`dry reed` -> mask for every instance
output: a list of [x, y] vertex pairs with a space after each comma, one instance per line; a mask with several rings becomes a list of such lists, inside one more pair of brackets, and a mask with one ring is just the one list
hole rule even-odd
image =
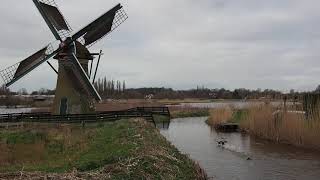
[[207, 122], [208, 122], [208, 124], [215, 126], [221, 124], [226, 123], [232, 119], [233, 113], [232, 109], [229, 107], [225, 108], [211, 109], [210, 112], [210, 116]]
[[234, 113], [236, 112], [231, 106], [223, 109], [214, 109], [210, 110], [210, 116], [207, 123], [213, 126], [233, 121], [239, 122], [241, 129], [255, 136], [270, 140], [281, 143], [284, 143], [307, 148], [320, 150], [320, 112], [313, 112], [307, 119], [301, 108], [293, 106], [284, 108], [283, 106], [274, 107], [270, 104], [266, 103], [262, 105], [251, 104], [248, 108], [241, 110], [236, 110], [241, 111], [241, 115], [235, 119]]
[[248, 132], [253, 135], [281, 143], [283, 143], [315, 149], [320, 149], [320, 119], [316, 116], [312, 116], [313, 118], [306, 119], [305, 115], [301, 112], [293, 111], [278, 110], [274, 107], [270, 105], [263, 105], [259, 106], [251, 106], [247, 111], [246, 115], [242, 117], [240, 125], [242, 129]]

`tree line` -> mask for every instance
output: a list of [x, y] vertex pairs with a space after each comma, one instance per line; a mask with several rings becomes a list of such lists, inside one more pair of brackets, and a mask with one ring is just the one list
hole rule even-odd
[[[151, 97], [155, 99], [182, 99], [189, 98], [212, 99], [258, 99], [262, 98], [273, 99], [282, 99], [285, 97], [291, 99], [295, 99], [302, 98], [303, 95], [310, 92], [296, 92], [292, 90], [288, 93], [283, 93], [280, 91], [269, 89], [262, 90], [260, 89], [252, 90], [243, 88], [239, 88], [234, 90], [229, 90], [222, 88], [209, 89], [202, 86], [199, 86], [193, 89], [185, 90], [175, 90], [171, 88], [167, 88], [163, 87], [159, 88], [158, 87], [144, 88], [127, 88], [126, 81], [112, 80], [108, 80], [105, 76], [104, 78], [100, 78], [93, 84], [103, 99], [138, 99], [149, 98]], [[0, 90], [0, 95], [54, 95], [56, 90], [50, 90], [42, 88], [37, 91], [35, 91], [28, 93], [26, 89], [21, 89], [16, 92], [11, 91], [7, 87], [2, 87]], [[316, 93], [320, 93], [320, 85], [312, 92]]]
[[95, 87], [98, 92], [102, 98], [119, 98], [124, 97], [126, 89], [126, 83], [125, 81], [113, 80], [107, 80], [107, 78], [105, 77], [103, 78], [99, 78], [94, 84]]

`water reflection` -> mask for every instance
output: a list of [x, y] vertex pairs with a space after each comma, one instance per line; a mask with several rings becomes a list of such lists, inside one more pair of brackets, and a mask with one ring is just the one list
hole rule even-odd
[[[193, 159], [198, 161], [205, 168], [209, 175], [215, 179], [222, 180], [257, 180], [261, 179], [266, 180], [275, 180], [273, 179], [285, 180], [289, 179], [316, 180], [320, 179], [320, 153], [308, 150], [301, 149], [291, 146], [278, 144], [258, 139], [239, 133], [218, 133], [213, 129], [207, 126], [205, 122], [206, 118], [186, 118], [182, 119], [176, 119], [171, 122], [169, 129], [162, 129], [161, 133], [179, 149], [183, 152], [189, 154]], [[223, 148], [218, 146], [216, 141], [220, 139], [224, 139], [228, 141]], [[252, 160], [248, 160], [249, 156]]]
[[[182, 103], [178, 105], [174, 105], [177, 106], [187, 107], [198, 108], [218, 108], [233, 107], [237, 109], [249, 108], [247, 107], [254, 105], [260, 105], [264, 104], [264, 102], [256, 101], [227, 101], [223, 102], [219, 102], [201, 103]], [[283, 104], [283, 102], [279, 101], [274, 101], [269, 103], [274, 106], [278, 106]], [[292, 105], [295, 103], [291, 102], [287, 102], [287, 105]]]
[[170, 126], [170, 122], [172, 121], [157, 121], [155, 122], [156, 128], [157, 128], [161, 130], [168, 130]]

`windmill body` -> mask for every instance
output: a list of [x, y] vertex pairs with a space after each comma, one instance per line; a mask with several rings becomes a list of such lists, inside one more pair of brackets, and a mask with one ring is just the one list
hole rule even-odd
[[[58, 75], [55, 96], [52, 108], [52, 114], [58, 114], [62, 115], [67, 114], [86, 114], [91, 113], [95, 111], [94, 103], [95, 104], [93, 99], [87, 96], [87, 94], [83, 91], [83, 87], [78, 83], [76, 75], [72, 71], [73, 66], [72, 61], [66, 54], [63, 52], [54, 57], [54, 59], [58, 60]], [[88, 76], [88, 67], [89, 61], [92, 61], [94, 59], [90, 55], [89, 51], [85, 48], [84, 51], [81, 46], [82, 52], [80, 48], [76, 48], [77, 52], [76, 56], [81, 66]], [[83, 45], [77, 42], [78, 47]]]
[[88, 48], [111, 32], [128, 18], [120, 4], [117, 5], [94, 21], [76, 33], [71, 35], [72, 30], [53, 0], [33, 0], [34, 3], [50, 29], [54, 36], [60, 43], [59, 47], [54, 48], [53, 44], [49, 44], [24, 60], [1, 71], [0, 74], [7, 87], [16, 82], [46, 61], [52, 68], [52, 65], [47, 61], [52, 57], [58, 61], [58, 71], [55, 70], [58, 74], [55, 98], [52, 108], [52, 113], [60, 115], [69, 114], [80, 114], [95, 112], [94, 103], [101, 100], [101, 98], [97, 91], [91, 82], [90, 82], [89, 63], [94, 63], [94, 56], [97, 55], [101, 56], [101, 53], [90, 53]]

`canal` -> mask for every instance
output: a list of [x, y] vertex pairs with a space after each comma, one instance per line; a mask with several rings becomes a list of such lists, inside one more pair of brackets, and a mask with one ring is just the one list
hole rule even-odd
[[[205, 169], [209, 176], [217, 180], [320, 180], [320, 153], [318, 152], [294, 147], [289, 145], [277, 144], [267, 141], [255, 138], [239, 133], [218, 133], [204, 122], [208, 118], [181, 118], [181, 119], [173, 119], [168, 129], [161, 129], [161, 133], [182, 152], [191, 156], [192, 159], [199, 162], [201, 166]], [[228, 142], [223, 146], [218, 146], [217, 141], [224, 140]]]

